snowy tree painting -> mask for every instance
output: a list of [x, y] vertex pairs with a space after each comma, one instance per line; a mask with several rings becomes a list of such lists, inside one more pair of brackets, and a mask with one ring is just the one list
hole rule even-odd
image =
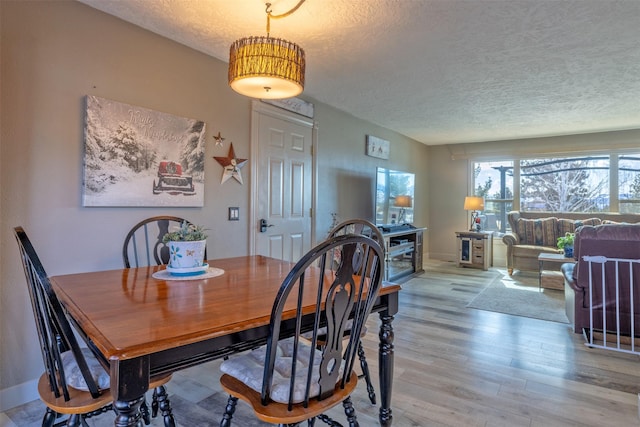
[[204, 206], [204, 193], [205, 123], [199, 120], [184, 118], [93, 96], [87, 96], [86, 103], [83, 206], [125, 206], [148, 207], [156, 206], [199, 207]]

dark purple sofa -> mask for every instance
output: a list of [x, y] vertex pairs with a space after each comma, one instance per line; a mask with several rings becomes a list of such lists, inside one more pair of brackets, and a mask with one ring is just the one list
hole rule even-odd
[[[583, 226], [577, 230], [574, 246], [574, 256], [577, 262], [564, 264], [562, 270], [565, 281], [565, 299], [567, 316], [574, 326], [574, 331], [579, 334], [583, 328], [590, 328], [589, 305], [589, 264], [582, 257], [587, 256], [603, 256], [609, 258], [640, 259], [640, 224], [607, 224], [595, 226]], [[613, 263], [609, 262], [605, 264], [605, 291], [607, 330], [614, 330], [616, 323], [616, 301], [615, 292], [616, 274], [619, 275], [620, 283], [629, 283], [629, 263], [620, 264], [617, 274]], [[593, 302], [594, 312], [594, 329], [601, 330], [603, 306], [602, 289], [602, 264], [592, 263], [592, 275], [594, 286]], [[629, 334], [631, 329], [630, 302], [630, 292], [628, 286], [620, 290], [620, 333]], [[640, 284], [640, 264], [631, 264], [635, 283], [634, 290], [635, 317], [634, 321], [636, 335], [640, 334]]]

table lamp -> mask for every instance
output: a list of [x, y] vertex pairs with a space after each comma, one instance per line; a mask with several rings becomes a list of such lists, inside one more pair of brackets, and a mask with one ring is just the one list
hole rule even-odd
[[398, 224], [404, 223], [406, 214], [406, 208], [412, 207], [412, 197], [408, 195], [397, 195], [395, 199], [394, 205], [401, 208], [399, 212], [398, 220]]
[[476, 196], [466, 196], [464, 203], [464, 210], [472, 210], [470, 229], [470, 231], [477, 231], [475, 226], [479, 211], [484, 210], [484, 198]]

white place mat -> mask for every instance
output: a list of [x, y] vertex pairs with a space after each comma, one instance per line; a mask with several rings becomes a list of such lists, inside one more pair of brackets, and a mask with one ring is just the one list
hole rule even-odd
[[200, 280], [219, 276], [224, 274], [224, 270], [219, 268], [209, 267], [204, 273], [195, 275], [173, 275], [165, 269], [153, 273], [152, 277], [158, 279], [172, 281], [170, 280], [177, 281]]

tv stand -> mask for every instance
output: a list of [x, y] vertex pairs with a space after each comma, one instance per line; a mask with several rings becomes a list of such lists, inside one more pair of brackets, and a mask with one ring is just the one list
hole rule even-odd
[[391, 224], [378, 226], [383, 233], [392, 233], [402, 231], [411, 231], [416, 229], [416, 227], [411, 224], [403, 223], [399, 224]]
[[384, 239], [385, 259], [385, 280], [390, 281], [396, 280], [400, 278], [422, 272], [423, 271], [423, 233], [426, 228], [417, 228], [408, 224], [403, 224], [390, 227], [385, 231], [386, 226], [380, 226]]

